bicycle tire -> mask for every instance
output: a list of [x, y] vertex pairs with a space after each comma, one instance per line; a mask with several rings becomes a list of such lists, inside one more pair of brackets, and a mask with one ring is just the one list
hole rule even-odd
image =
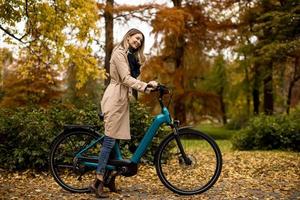
[[[99, 135], [95, 131], [84, 129], [80, 129], [69, 130], [62, 133], [58, 136], [56, 138], [52, 143], [49, 158], [50, 170], [52, 175], [57, 183], [63, 188], [68, 191], [76, 193], [81, 193], [90, 192], [89, 185], [92, 179], [94, 179], [95, 169], [88, 168], [80, 163], [75, 164], [74, 157], [84, 146], [88, 144], [93, 140], [99, 138]], [[100, 148], [101, 142], [98, 142], [98, 144], [87, 152], [86, 154], [97, 156], [99, 152]]]
[[[169, 189], [174, 192], [181, 195], [191, 195], [203, 193], [213, 186], [220, 176], [222, 168], [222, 155], [220, 150], [213, 138], [199, 131], [191, 129], [179, 129], [178, 134], [186, 154], [192, 161], [192, 165], [185, 164], [185, 163], [179, 152], [175, 138], [174, 133], [169, 135], [168, 137], [163, 140], [159, 146], [155, 156], [155, 165], [157, 174], [162, 183]], [[187, 178], [183, 177], [187, 175]]]

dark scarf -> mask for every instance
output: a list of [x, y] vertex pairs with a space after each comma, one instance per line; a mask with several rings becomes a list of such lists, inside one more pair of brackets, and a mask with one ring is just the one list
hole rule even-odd
[[[130, 49], [129, 47], [127, 56], [130, 68], [130, 72], [132, 77], [137, 78], [140, 74], [140, 69], [141, 65], [139, 64], [138, 60], [134, 54], [136, 51], [135, 49], [131, 48]], [[137, 90], [133, 90], [135, 89], [131, 90], [133, 91], [133, 95], [136, 99], [138, 98], [138, 94]]]

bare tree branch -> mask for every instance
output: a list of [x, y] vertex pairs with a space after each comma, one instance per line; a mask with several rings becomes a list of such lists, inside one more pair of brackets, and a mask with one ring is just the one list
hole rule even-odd
[[27, 17], [29, 18], [28, 7], [28, 0], [26, 0], [25, 3], [25, 12]]
[[[11, 37], [16, 40], [20, 42], [25, 45], [33, 41], [24, 42], [22, 39], [27, 35], [27, 33], [25, 34], [21, 37], [20, 38], [15, 36], [14, 34], [10, 33], [10, 31], [4, 28], [0, 25], [0, 29], [10, 36]], [[38, 57], [38, 58], [40, 57], [39, 53], [34, 50], [29, 46], [25, 46], [30, 52], [32, 54]], [[42, 61], [44, 64], [48, 64], [46, 62]]]
[[151, 16], [149, 16], [137, 15], [140, 13], [136, 14], [132, 13], [131, 14], [129, 13], [127, 14], [120, 14], [117, 16], [113, 18], [116, 20], [123, 20], [120, 18], [123, 18], [125, 20], [130, 20], [130, 18], [134, 18], [139, 19], [139, 20], [144, 22], [148, 22], [152, 19]]
[[[114, 8], [106, 7], [104, 3], [99, 3], [97, 4], [99, 11], [105, 12], [104, 11], [108, 12], [112, 12], [114, 16], [114, 19], [119, 20], [128, 20], [131, 18], [135, 18], [145, 22], [149, 22], [152, 18], [152, 17], [155, 13], [155, 11], [151, 13], [151, 10], [165, 7], [167, 5], [163, 4], [164, 5], [158, 4], [147, 4], [134, 6], [130, 5], [123, 4], [115, 4]], [[104, 17], [104, 13], [100, 13], [99, 15], [100, 17]]]
[[0, 25], [0, 29], [10, 36], [10, 37], [14, 38], [14, 39], [19, 41], [20, 42], [24, 44], [28, 43], [23, 41], [21, 40], [28, 34], [26, 33], [21, 37], [20, 38], [15, 36], [15, 35], [11, 33], [11, 32]]

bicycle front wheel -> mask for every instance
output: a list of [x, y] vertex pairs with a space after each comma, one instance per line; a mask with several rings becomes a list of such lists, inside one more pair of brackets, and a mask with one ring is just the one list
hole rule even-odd
[[63, 133], [57, 137], [53, 143], [50, 153], [50, 170], [56, 182], [62, 187], [66, 190], [73, 192], [89, 192], [89, 186], [95, 175], [95, 168], [89, 167], [85, 165], [76, 159], [75, 155], [84, 149], [89, 145], [96, 143], [86, 150], [81, 155], [92, 158], [98, 156], [101, 146], [101, 142], [95, 143], [96, 140], [100, 137], [98, 134], [92, 131], [81, 129], [77, 129], [64, 133]]
[[202, 193], [212, 187], [220, 175], [222, 167], [222, 159], [221, 152], [217, 144], [210, 136], [198, 131], [190, 129], [182, 129], [178, 131], [178, 135], [183, 147], [184, 151], [191, 163], [186, 163], [180, 152], [174, 134], [169, 135], [160, 145], [155, 157], [155, 166], [158, 175], [163, 184], [173, 192], [183, 195], [190, 195]]

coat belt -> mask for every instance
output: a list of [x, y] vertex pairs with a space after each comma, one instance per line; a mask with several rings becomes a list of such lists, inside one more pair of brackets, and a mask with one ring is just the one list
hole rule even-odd
[[[122, 85], [122, 83], [117, 81], [113, 79], [111, 79], [110, 82], [110, 84]], [[131, 96], [132, 96], [132, 88], [128, 88], [128, 95]]]
[[113, 79], [111, 79], [110, 82], [110, 84], [121, 84], [121, 83]]

